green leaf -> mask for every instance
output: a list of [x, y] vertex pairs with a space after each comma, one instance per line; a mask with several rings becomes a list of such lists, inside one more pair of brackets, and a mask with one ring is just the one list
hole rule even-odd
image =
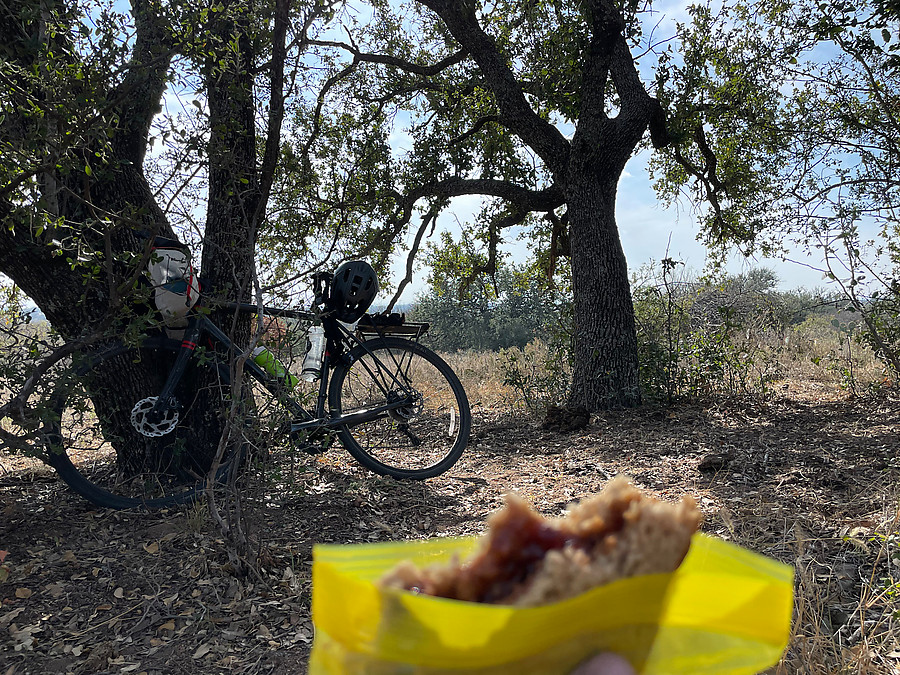
[[86, 164], [84, 168], [85, 175], [92, 176], [92, 170], [90, 166]]

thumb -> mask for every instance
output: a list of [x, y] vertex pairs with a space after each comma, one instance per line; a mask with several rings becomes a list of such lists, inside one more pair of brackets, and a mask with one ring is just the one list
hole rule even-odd
[[579, 665], [570, 675], [636, 675], [634, 670], [631, 666], [624, 658], [612, 653], [605, 653], [593, 657]]

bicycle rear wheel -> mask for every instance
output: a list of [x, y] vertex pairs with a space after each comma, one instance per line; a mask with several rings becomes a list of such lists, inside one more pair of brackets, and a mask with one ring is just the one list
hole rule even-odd
[[[213, 358], [195, 356], [175, 392], [179, 407], [157, 420], [148, 414], [162, 388], [180, 347], [180, 342], [163, 338], [150, 338], [135, 348], [116, 343], [90, 353], [76, 355], [66, 373], [60, 377], [52, 395], [50, 419], [44, 423], [45, 459], [72, 489], [96, 505], [116, 509], [155, 509], [193, 501], [205, 487], [210, 462], [219, 439], [223, 406], [230, 392], [228, 369]], [[235, 465], [239, 450], [226, 451], [216, 477], [221, 481]]]
[[329, 387], [329, 404], [332, 415], [346, 415], [387, 405], [395, 406], [376, 419], [339, 428], [339, 438], [351, 455], [365, 467], [377, 473], [398, 478], [424, 479], [444, 473], [458, 460], [467, 444], [471, 426], [471, 415], [465, 391], [452, 369], [439, 356], [417, 343], [399, 338], [378, 338], [351, 349], [346, 360], [334, 369]]

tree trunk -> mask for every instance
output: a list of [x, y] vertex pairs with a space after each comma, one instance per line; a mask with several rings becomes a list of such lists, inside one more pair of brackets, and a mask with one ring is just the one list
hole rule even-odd
[[[114, 337], [136, 327], [135, 320], [153, 309], [135, 304], [138, 298], [149, 299], [149, 294], [131, 295], [131, 285], [122, 283], [143, 273], [120, 261], [124, 252], [141, 252], [147, 241], [135, 235], [136, 228], [171, 237], [175, 236], [146, 178], [143, 166], [150, 126], [166, 86], [173, 49], [165, 14], [146, 0], [131, 1], [136, 30], [131, 59], [119, 84], [105, 96], [117, 106], [97, 117], [99, 125], [111, 125], [114, 132], [86, 129], [83, 147], [69, 148], [63, 164], [66, 169], [41, 182], [45, 189], [41, 201], [21, 206], [0, 191], [0, 271], [10, 277], [38, 306], [63, 338], [71, 340], [100, 332]], [[174, 439], [148, 440], [135, 433], [130, 421], [131, 406], [141, 398], [159, 393], [171, 364], [144, 362], [137, 364], [127, 363], [90, 385], [95, 405], [105, 418], [104, 433], [115, 445], [121, 467], [127, 470], [139, 467], [170, 446]], [[222, 432], [222, 399], [210, 395], [210, 382], [191, 382], [187, 377], [183, 388], [184, 403], [190, 403], [199, 390], [210, 405], [196, 405], [182, 423], [186, 435], [174, 440], [193, 456], [212, 456]], [[225, 151], [212, 162], [210, 202], [246, 186], [242, 174], [256, 170], [251, 143], [248, 163], [246, 151], [231, 159]], [[253, 251], [244, 246], [235, 264], [222, 265], [222, 258], [211, 257], [204, 272], [214, 277], [238, 280], [234, 286], [246, 285]], [[245, 108], [239, 129], [253, 128], [252, 79], [245, 61], [236, 92], [220, 91], [217, 102], [230, 97]], [[227, 225], [213, 213], [205, 232], [217, 242], [216, 251], [229, 250], [242, 226], [247, 231], [246, 218]], [[34, 49], [14, 51], [26, 71], [37, 57]], [[228, 136], [229, 117], [218, 115], [214, 137]], [[39, 102], [43, 93], [39, 85], [29, 95]], [[59, 216], [67, 226], [57, 231], [52, 225]], [[46, 144], [52, 148], [58, 140], [48, 135]], [[217, 81], [212, 77], [208, 86], [215, 92]], [[228, 175], [230, 159], [235, 174]], [[72, 264], [86, 258], [88, 264]]]
[[570, 403], [584, 406], [589, 410], [637, 406], [641, 403], [634, 315], [627, 265], [615, 222], [615, 203], [618, 172], [607, 175], [581, 171], [580, 176], [571, 178], [567, 191], [567, 202], [570, 226], [575, 330], [574, 369]]
[[162, 389], [175, 359], [175, 353], [156, 353], [149, 359], [134, 363], [132, 351], [104, 363], [105, 372], [97, 372], [98, 379], [91, 382], [91, 399], [98, 418], [103, 421], [103, 434], [116, 450], [118, 466], [125, 476], [147, 471], [174, 474], [205, 475], [209, 467], [209, 461], [223, 431], [223, 406], [228, 390], [227, 385], [206, 379], [207, 370], [188, 369], [174, 393], [182, 407], [179, 423], [172, 432], [160, 437], [147, 437], [137, 432], [131, 422], [131, 412], [135, 404], [144, 398], [157, 395]]

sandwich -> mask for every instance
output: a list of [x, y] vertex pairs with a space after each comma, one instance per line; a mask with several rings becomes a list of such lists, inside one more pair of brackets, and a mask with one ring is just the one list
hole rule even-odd
[[664, 502], [644, 494], [620, 475], [608, 483], [601, 492], [576, 504], [562, 518], [546, 518], [533, 510], [524, 499], [513, 494], [505, 496], [505, 506], [489, 517], [486, 531], [472, 557], [420, 568], [408, 561], [401, 562], [380, 579], [381, 586], [463, 601], [532, 607], [558, 602], [620, 579], [643, 575], [672, 572], [680, 565], [701, 522], [701, 515], [693, 498], [685, 495], [678, 504]]

